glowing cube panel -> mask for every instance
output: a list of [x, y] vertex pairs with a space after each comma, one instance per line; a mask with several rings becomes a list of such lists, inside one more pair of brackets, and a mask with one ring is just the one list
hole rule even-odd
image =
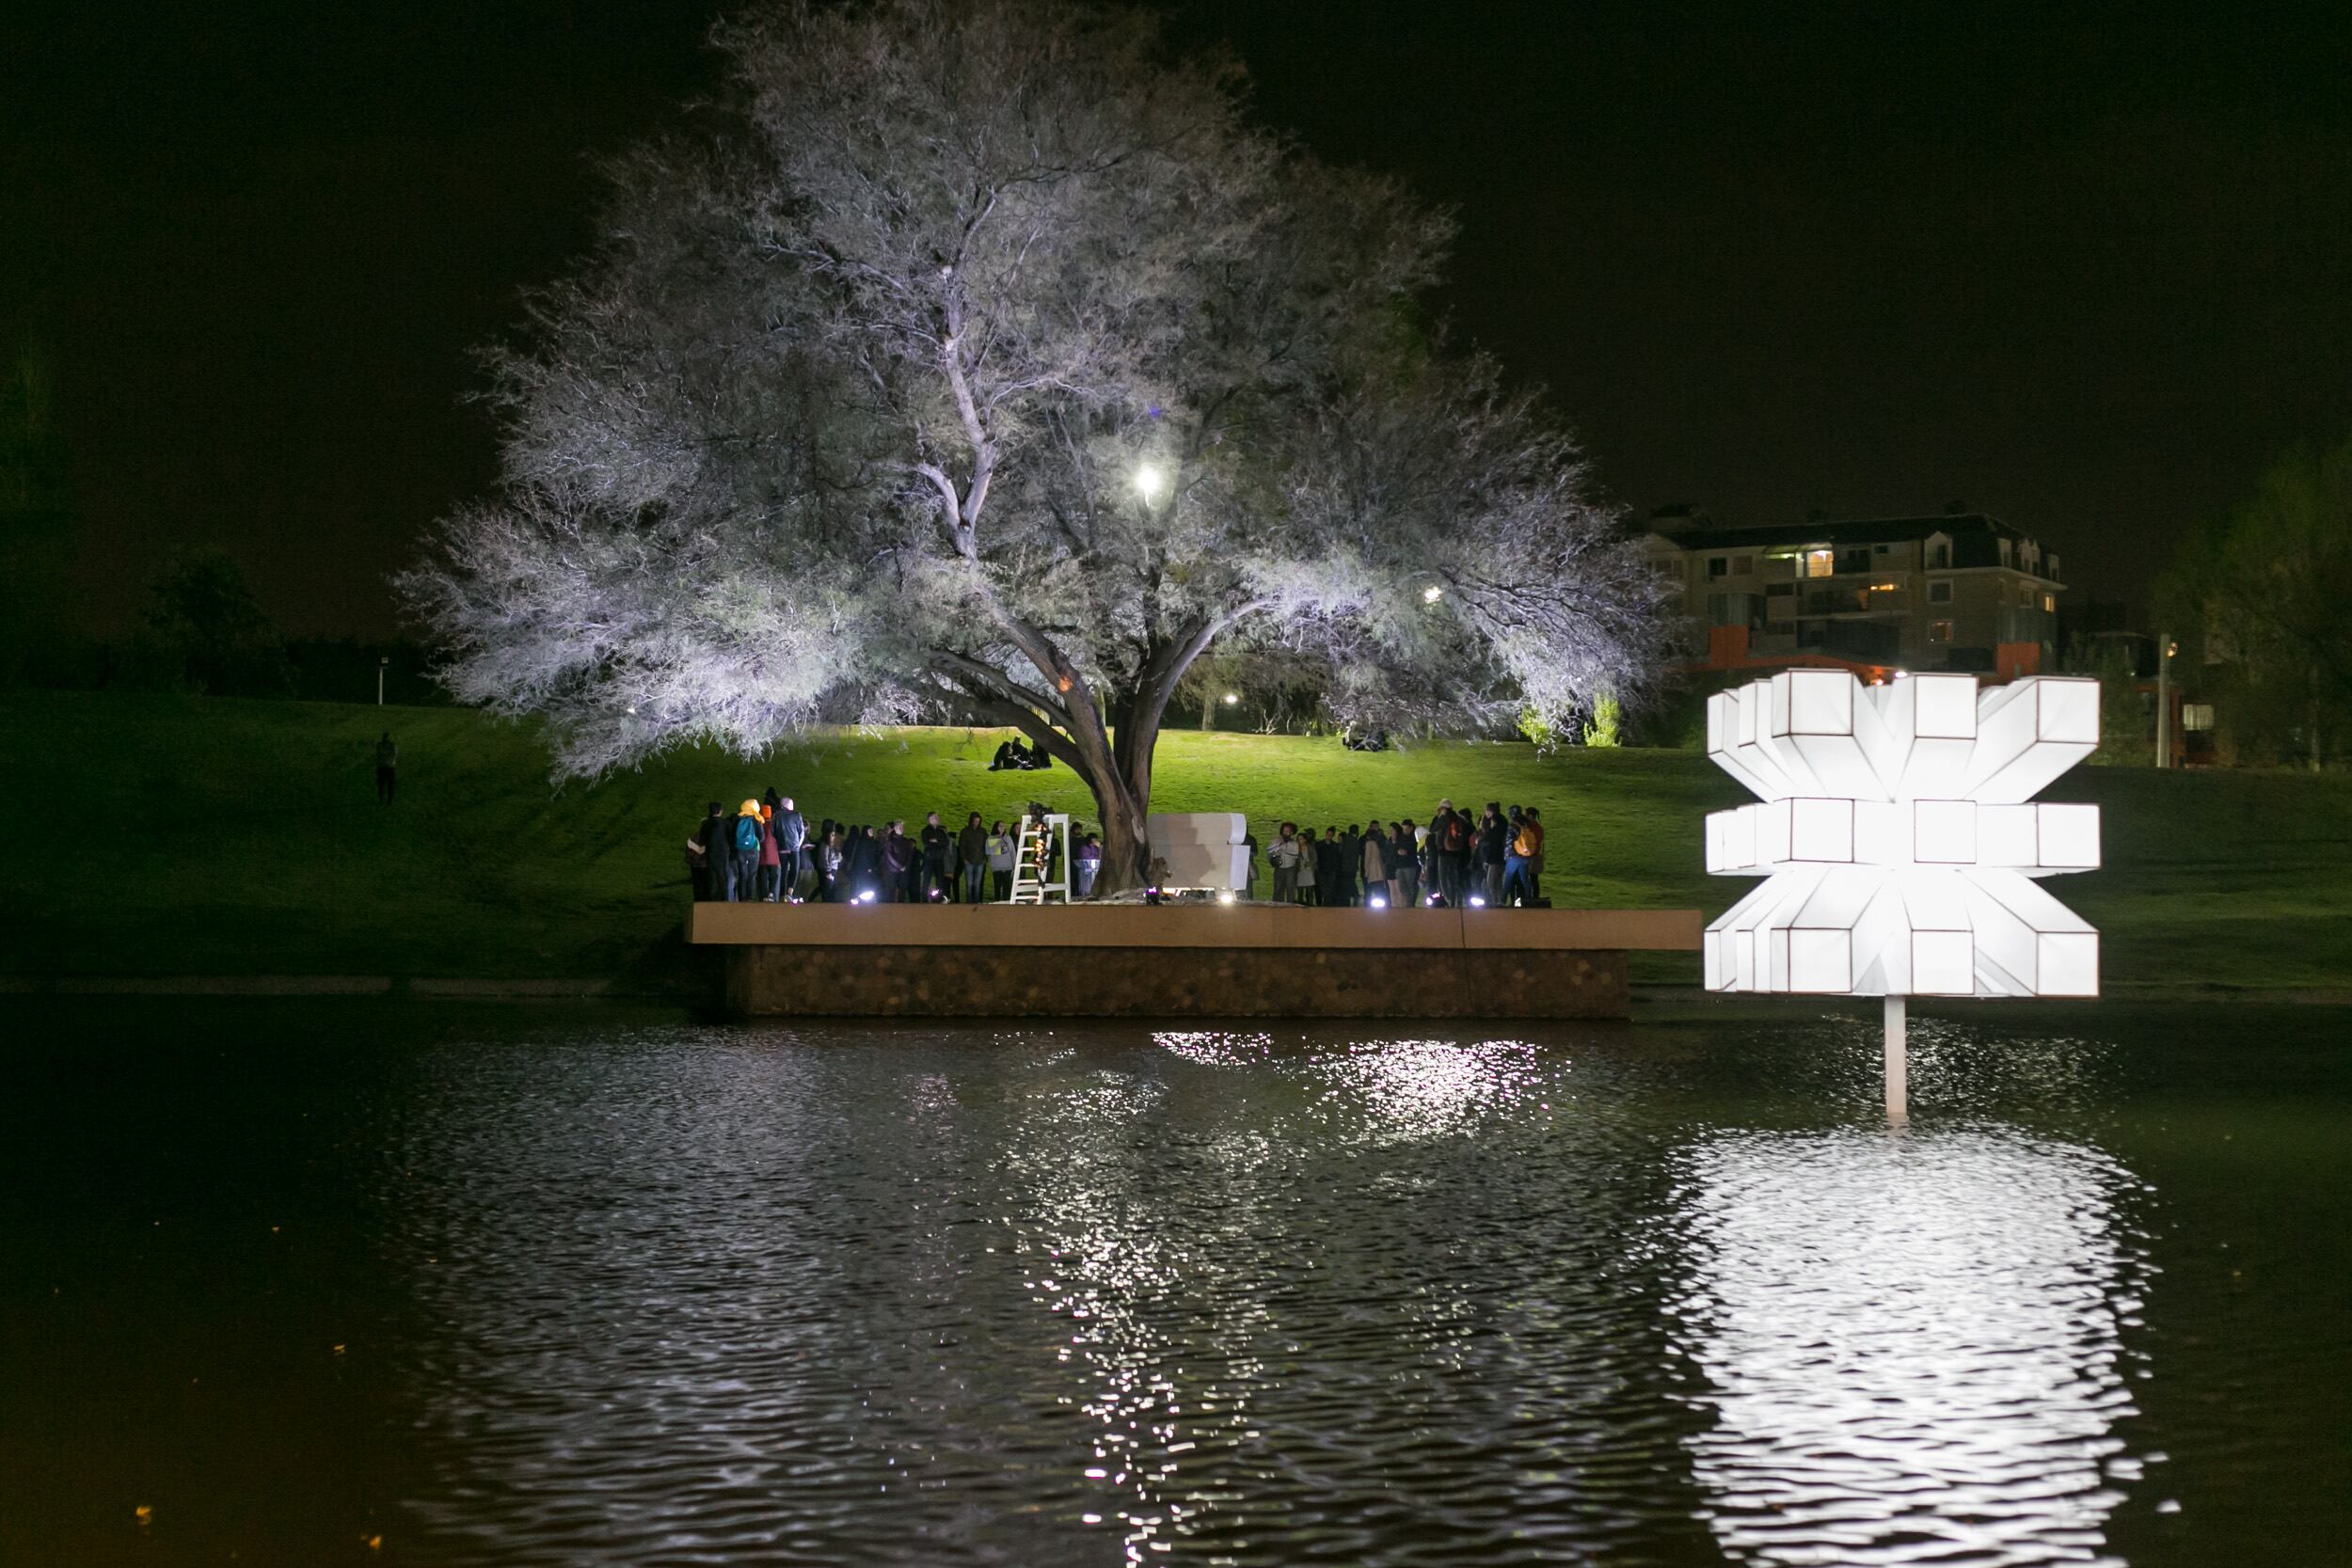
[[1703, 951], [1708, 990], [1849, 995], [2096, 996], [2098, 933], [2038, 885], [2038, 879], [2100, 865], [2099, 809], [2094, 805], [2033, 802], [2030, 798], [2098, 745], [2098, 682], [2094, 678], [2032, 676], [1982, 691], [1973, 674], [1932, 673], [1867, 688], [1845, 671], [1795, 670], [1713, 696], [1707, 708], [1709, 757], [1757, 795], [1760, 802], [1709, 815], [1705, 830], [1708, 870], [1767, 879], [1708, 928]]

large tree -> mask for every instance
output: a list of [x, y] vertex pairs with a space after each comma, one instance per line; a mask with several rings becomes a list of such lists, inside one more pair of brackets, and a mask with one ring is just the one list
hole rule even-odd
[[2229, 725], [2265, 752], [2295, 756], [2315, 771], [2338, 754], [2352, 706], [2352, 624], [2344, 611], [2352, 595], [2352, 440], [2328, 448], [2299, 447], [2284, 454], [2265, 472], [2250, 498], [2193, 533], [2156, 589], [2159, 610], [2190, 634], [2187, 649], [2206, 662], [2229, 667], [2229, 678], [2205, 671], [2204, 680], [2224, 691]]
[[1559, 721], [1605, 691], [1636, 694], [1650, 671], [1661, 591], [1611, 514], [1592, 502], [1575, 447], [1534, 398], [1506, 390], [1487, 358], [1450, 351], [1422, 309], [1448, 241], [1447, 223], [1383, 181], [1332, 168], [1249, 123], [1231, 68], [1170, 56], [1142, 14], [1013, 0], [879, 0], [855, 6], [785, 4], [721, 28], [730, 86], [682, 130], [620, 162], [594, 256], [534, 301], [528, 341], [493, 356], [505, 464], [499, 495], [453, 517], [406, 591], [453, 649], [446, 678], [462, 698], [550, 720], [561, 773], [596, 773], [691, 737], [755, 752], [799, 725], [910, 719], [948, 701], [1017, 726], [1091, 787], [1104, 826], [1106, 889], [1140, 874], [1154, 744], [1172, 692], [1215, 643], [1320, 667], [1334, 717], [1434, 729], [1476, 729], [1527, 706]]

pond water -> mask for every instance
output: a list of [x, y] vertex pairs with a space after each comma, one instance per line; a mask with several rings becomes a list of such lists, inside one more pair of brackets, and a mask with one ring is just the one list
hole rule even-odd
[[2352, 1032], [2334, 1009], [2044, 1007], [1914, 1018], [1911, 1128], [1893, 1135], [1879, 1117], [1875, 1021], [1797, 1006], [1582, 1027], [723, 1027], [627, 1012], [330, 1003], [120, 1003], [11, 1006], [0, 1093], [0, 1563], [2342, 1563], [2352, 1556]]

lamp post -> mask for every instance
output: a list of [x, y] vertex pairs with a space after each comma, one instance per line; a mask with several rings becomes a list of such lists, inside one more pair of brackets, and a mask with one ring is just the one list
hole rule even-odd
[[389, 656], [380, 656], [378, 665], [378, 681], [377, 703], [380, 708], [385, 703], [385, 690], [386, 673], [389, 664]]

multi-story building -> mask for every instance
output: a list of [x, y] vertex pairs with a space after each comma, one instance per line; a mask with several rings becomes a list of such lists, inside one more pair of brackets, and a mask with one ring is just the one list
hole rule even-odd
[[1927, 517], [1832, 521], [1819, 515], [1792, 526], [1723, 527], [1685, 506], [1654, 513], [1646, 543], [1655, 562], [1682, 588], [1684, 613], [1694, 625], [1689, 655], [1709, 668], [1731, 669], [1779, 663], [1842, 663], [1883, 677], [1896, 670], [1976, 672], [2005, 679], [2038, 672], [2055, 657], [2058, 597], [2063, 591], [2058, 559], [2031, 537], [1993, 517], [1963, 511]]

